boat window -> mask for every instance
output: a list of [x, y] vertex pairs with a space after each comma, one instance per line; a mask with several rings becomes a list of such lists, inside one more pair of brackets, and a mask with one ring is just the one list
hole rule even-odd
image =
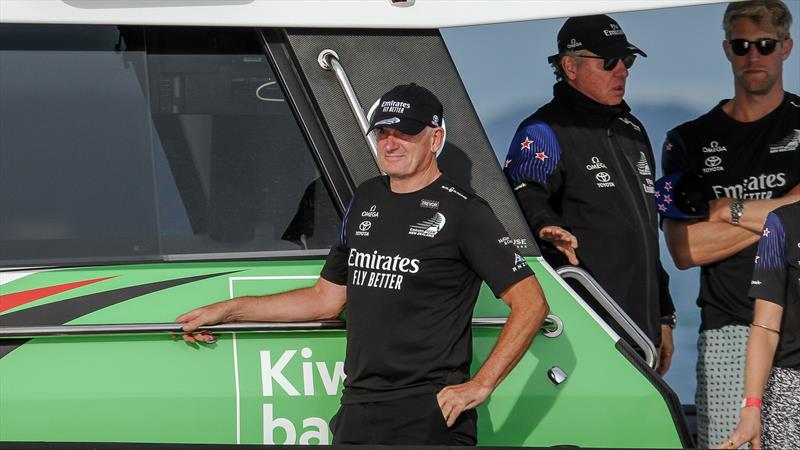
[[253, 30], [231, 28], [1, 25], [0, 34], [0, 206], [0, 265], [7, 267], [155, 260], [214, 259], [284, 255], [324, 254], [336, 237], [340, 219], [310, 150]]

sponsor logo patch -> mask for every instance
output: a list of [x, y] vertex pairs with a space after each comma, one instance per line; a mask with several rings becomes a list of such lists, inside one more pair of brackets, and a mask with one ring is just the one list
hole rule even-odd
[[369, 236], [369, 231], [371, 228], [372, 224], [370, 221], [366, 220], [360, 223], [356, 232], [356, 236]]
[[521, 238], [512, 239], [508, 235], [498, 239], [498, 243], [507, 246], [513, 244], [516, 248], [520, 249], [524, 249], [528, 247], [527, 239]]
[[606, 172], [596, 172], [595, 176], [597, 187], [602, 188], [615, 187], [615, 183], [611, 179], [611, 175]]
[[618, 25], [611, 23], [613, 24], [609, 24], [609, 29], [603, 30], [604, 35], [607, 37], [619, 35], [625, 35], [625, 34]]
[[390, 118], [384, 119], [375, 123], [375, 126], [388, 125], [390, 125], [395, 124], [400, 122], [400, 119], [396, 117], [394, 117]]
[[438, 212], [432, 217], [432, 218], [418, 223], [410, 227], [408, 234], [415, 236], [421, 236], [431, 238], [435, 237], [438, 232], [442, 230], [446, 223], [446, 219], [444, 215]]
[[442, 189], [450, 193], [452, 193], [465, 200], [467, 199], [467, 197], [453, 187], [449, 186], [444, 186], [443, 184]]
[[367, 211], [362, 211], [361, 216], [362, 217], [366, 217], [375, 218], [379, 217], [379, 213], [377, 209], [376, 205], [372, 205]]
[[800, 129], [795, 129], [787, 136], [774, 144], [770, 145], [770, 153], [778, 153], [796, 151], [800, 145]]
[[591, 159], [591, 163], [586, 165], [586, 169], [591, 171], [592, 170], [593, 170], [607, 169], [607, 166], [603, 163], [601, 162], [597, 156], [593, 156]]
[[646, 180], [645, 178], [645, 184], [642, 185], [645, 192], [651, 194], [655, 194], [655, 187], [652, 179], [647, 178]]
[[640, 159], [636, 165], [638, 171], [640, 175], [648, 175], [646, 176], [652, 175], [652, 173], [645, 154], [642, 152], [640, 152]]
[[394, 255], [381, 255], [376, 251], [370, 252], [360, 252], [355, 248], [351, 248], [348, 257], [348, 265], [352, 270], [352, 278], [349, 284], [356, 286], [361, 286], [384, 289], [401, 290], [404, 277], [409, 274], [417, 274], [420, 270], [420, 259], [404, 257], [398, 254]]
[[704, 163], [706, 167], [702, 169], [703, 173], [708, 173], [713, 172], [724, 171], [724, 167], [722, 165], [722, 159], [718, 156], [710, 156], [705, 159]]
[[[403, 114], [406, 109], [411, 109], [411, 104], [404, 102], [400, 102], [392, 100], [388, 100], [381, 103], [382, 113], [392, 113]], [[399, 118], [395, 118], [399, 122]]]
[[516, 271], [524, 269], [527, 265], [527, 264], [522, 256], [516, 253], [514, 254], [515, 258], [514, 263], [512, 270], [512, 272], [516, 272]]
[[439, 203], [438, 201], [423, 199], [420, 202], [420, 207], [432, 209], [438, 209], [439, 207]]
[[727, 152], [727, 148], [724, 146], [720, 146], [718, 142], [716, 141], [711, 141], [707, 147], [702, 147], [702, 152], [705, 153], [712, 153]]
[[579, 47], [583, 45], [582, 42], [578, 41], [574, 38], [572, 38], [566, 47], [569, 49], [573, 49]]
[[619, 120], [628, 125], [638, 132], [641, 132], [641, 128], [636, 124], [627, 118], [625, 117], [620, 117]]
[[786, 185], [786, 173], [778, 173], [776, 174], [761, 174], [744, 178], [741, 183], [729, 186], [713, 185], [712, 189], [717, 198], [726, 197], [741, 199], [766, 199], [773, 198], [774, 193], [774, 189], [782, 187]]

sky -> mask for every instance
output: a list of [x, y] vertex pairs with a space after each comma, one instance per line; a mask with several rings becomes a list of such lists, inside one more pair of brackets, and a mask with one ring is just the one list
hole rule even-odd
[[[648, 54], [647, 58], [638, 58], [630, 72], [625, 98], [634, 113], [645, 124], [656, 154], [657, 170], [660, 174], [660, 146], [666, 131], [709, 110], [721, 100], [733, 96], [733, 83], [729, 64], [722, 50], [724, 35], [721, 24], [726, 3], [612, 14], [622, 27], [630, 41]], [[499, 160], [504, 158], [508, 145], [519, 122], [551, 98], [554, 76], [545, 58], [556, 52], [556, 35], [565, 19], [553, 19], [502, 24], [443, 29], [442, 34]], [[662, 240], [662, 261], [671, 278], [670, 287], [678, 314], [679, 325], [675, 332], [676, 354], [666, 380], [684, 403], [694, 403], [696, 343], [700, 309], [694, 306], [698, 288], [699, 270], [678, 271], [669, 257]], [[784, 64], [784, 90], [800, 93], [800, 0], [785, 0], [794, 18], [790, 33], [796, 39], [794, 52]]]

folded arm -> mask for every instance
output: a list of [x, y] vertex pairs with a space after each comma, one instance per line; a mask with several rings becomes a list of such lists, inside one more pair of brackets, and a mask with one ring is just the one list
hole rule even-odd
[[758, 242], [760, 234], [728, 223], [707, 221], [686, 221], [670, 219], [664, 219], [663, 227], [668, 249], [677, 268], [682, 270], [712, 263], [725, 259]]

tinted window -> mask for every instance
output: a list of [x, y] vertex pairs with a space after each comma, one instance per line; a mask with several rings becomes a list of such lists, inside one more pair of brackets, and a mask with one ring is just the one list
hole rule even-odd
[[194, 258], [247, 257], [288, 252], [302, 254], [327, 249], [334, 240], [339, 219], [304, 138], [252, 30], [224, 28], [37, 26], [3, 25], [0, 29], [0, 188], [0, 260], [4, 266]]

